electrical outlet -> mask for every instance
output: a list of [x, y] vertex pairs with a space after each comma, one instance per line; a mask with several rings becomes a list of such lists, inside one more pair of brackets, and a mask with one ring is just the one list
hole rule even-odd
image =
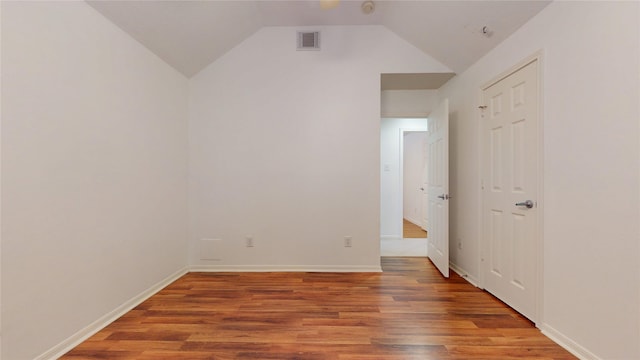
[[254, 240], [252, 236], [246, 236], [245, 241], [245, 246], [249, 248], [254, 247]]
[[352, 247], [352, 237], [350, 236], [345, 236], [344, 239], [344, 247]]

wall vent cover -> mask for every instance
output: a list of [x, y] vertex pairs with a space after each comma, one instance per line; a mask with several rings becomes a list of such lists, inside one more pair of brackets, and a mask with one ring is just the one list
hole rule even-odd
[[297, 32], [297, 50], [319, 50], [320, 48], [319, 40], [320, 34], [319, 32]]

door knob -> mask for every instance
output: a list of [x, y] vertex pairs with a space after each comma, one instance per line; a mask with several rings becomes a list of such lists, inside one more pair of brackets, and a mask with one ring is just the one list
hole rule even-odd
[[517, 203], [514, 205], [519, 206], [525, 206], [527, 208], [533, 208], [534, 204], [532, 200], [525, 200], [527, 201]]

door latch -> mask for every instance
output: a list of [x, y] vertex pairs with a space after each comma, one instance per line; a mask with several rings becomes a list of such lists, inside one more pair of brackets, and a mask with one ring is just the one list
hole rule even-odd
[[532, 200], [527, 200], [523, 202], [516, 203], [515, 206], [524, 206], [529, 209], [534, 207], [534, 204]]

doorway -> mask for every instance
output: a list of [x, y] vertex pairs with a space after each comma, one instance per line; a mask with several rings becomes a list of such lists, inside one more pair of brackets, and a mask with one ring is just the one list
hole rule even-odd
[[[405, 196], [411, 197], [409, 213], [416, 213], [411, 218], [419, 227], [422, 214], [422, 209], [420, 185], [424, 168], [422, 152], [424, 148], [420, 142], [415, 143], [414, 134], [426, 134], [427, 128], [427, 118], [387, 118], [381, 120], [381, 256], [426, 256], [427, 248], [426, 237], [418, 238], [404, 238], [404, 232], [403, 221], [405, 217]], [[409, 144], [411, 153], [405, 154], [405, 140], [407, 136], [411, 139]], [[409, 172], [409, 178], [405, 179], [405, 169]], [[409, 185], [405, 185], [405, 180], [408, 180]], [[409, 167], [405, 166], [407, 160]], [[419, 139], [421, 135], [415, 135]]]
[[[403, 237], [403, 223], [404, 191], [402, 191], [400, 180], [401, 176], [399, 146], [401, 139], [400, 129], [411, 131], [426, 131], [428, 126], [426, 119], [437, 106], [440, 101], [438, 89], [456, 74], [452, 73], [413, 73], [401, 74], [383, 73], [381, 77], [381, 99], [380, 103], [381, 131], [380, 147], [381, 151], [380, 172], [380, 226], [381, 256], [426, 256], [427, 248], [425, 238], [418, 238], [422, 243], [416, 246], [421, 250], [420, 255], [403, 253], [390, 253], [386, 251], [389, 243], [398, 243], [406, 245], [415, 239]], [[415, 223], [424, 227], [421, 221], [413, 216]]]
[[402, 222], [403, 226], [402, 235], [403, 239], [427, 239], [426, 224], [426, 205], [424, 196], [426, 193], [425, 185], [427, 172], [427, 131], [404, 131], [402, 135], [402, 175]]

